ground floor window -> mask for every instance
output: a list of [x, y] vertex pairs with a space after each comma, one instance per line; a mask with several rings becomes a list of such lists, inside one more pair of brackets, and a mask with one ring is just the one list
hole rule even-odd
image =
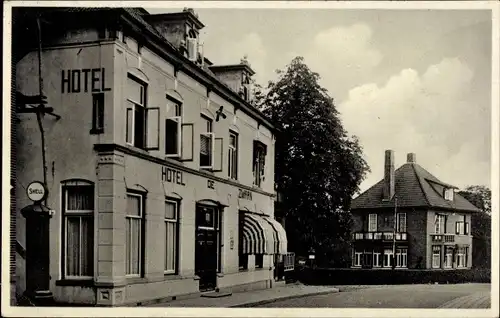
[[385, 249], [384, 252], [384, 262], [383, 266], [386, 267], [392, 267], [393, 261], [393, 255], [394, 257], [393, 250], [391, 249]]
[[256, 254], [255, 257], [255, 268], [263, 268], [263, 254]]
[[397, 249], [396, 252], [396, 267], [400, 267], [405, 268], [407, 267], [407, 249], [403, 248], [405, 249]]
[[441, 246], [438, 246], [436, 245], [432, 247], [432, 268], [440, 268], [441, 266]]
[[144, 218], [143, 203], [143, 195], [137, 193], [129, 192], [127, 193], [126, 216], [126, 236], [125, 241], [126, 251], [125, 255], [126, 275], [135, 276], [139, 276], [142, 270], [143, 246], [142, 247], [143, 239]]
[[466, 261], [466, 248], [464, 247], [459, 247], [456, 254], [456, 261], [457, 267], [462, 268], [460, 267], [465, 267], [467, 266]]
[[165, 245], [164, 274], [172, 274], [176, 273], [177, 269], [178, 241], [178, 206], [177, 201], [165, 199], [165, 204]]
[[373, 254], [373, 266], [376, 267], [380, 267], [381, 265], [381, 253], [375, 252]]
[[354, 254], [354, 263], [353, 261], [354, 266], [361, 266], [361, 264], [362, 254], [364, 253], [356, 251]]
[[362, 266], [370, 267], [372, 266], [373, 256], [373, 252], [371, 251], [367, 251], [365, 250], [363, 254]]
[[452, 268], [453, 262], [453, 248], [451, 247], [446, 247], [444, 258], [444, 267], [447, 268]]
[[63, 274], [64, 278], [76, 278], [80, 279], [93, 277], [94, 271], [94, 189], [93, 183], [80, 180], [76, 181], [65, 181], [62, 187], [63, 197], [63, 242], [64, 246], [63, 251]]

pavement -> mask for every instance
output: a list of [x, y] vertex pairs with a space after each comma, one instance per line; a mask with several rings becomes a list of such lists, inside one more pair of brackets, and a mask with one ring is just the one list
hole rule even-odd
[[355, 308], [490, 308], [490, 284], [417, 284], [413, 285], [394, 285], [336, 286], [341, 291], [338, 293], [310, 296], [306, 296], [291, 300], [281, 300], [253, 306], [264, 308]]
[[194, 298], [178, 300], [151, 305], [148, 307], [220, 307], [224, 308], [233, 307], [252, 307], [265, 304], [276, 301], [291, 300], [299, 297], [325, 295], [325, 294], [338, 293], [340, 289], [329, 286], [311, 286], [299, 284], [289, 284], [268, 289], [234, 293], [230, 296], [217, 298], [198, 297]]

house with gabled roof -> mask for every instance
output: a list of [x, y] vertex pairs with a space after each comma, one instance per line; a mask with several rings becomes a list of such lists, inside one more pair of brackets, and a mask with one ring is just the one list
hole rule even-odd
[[470, 227], [472, 214], [481, 211], [456, 192], [456, 187], [441, 181], [416, 163], [416, 155], [412, 153], [407, 154], [407, 162], [395, 170], [394, 163], [394, 152], [386, 149], [385, 156], [384, 178], [354, 199], [351, 205], [353, 223], [352, 232], [353, 245], [352, 250], [352, 268], [390, 268], [453, 269], [470, 268], [472, 264], [472, 237]]

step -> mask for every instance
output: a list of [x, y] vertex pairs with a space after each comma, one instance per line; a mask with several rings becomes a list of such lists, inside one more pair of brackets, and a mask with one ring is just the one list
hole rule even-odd
[[227, 297], [232, 295], [232, 292], [228, 291], [223, 292], [219, 291], [220, 292], [214, 291], [212, 292], [204, 293], [200, 296], [202, 297], [211, 298], [218, 298]]

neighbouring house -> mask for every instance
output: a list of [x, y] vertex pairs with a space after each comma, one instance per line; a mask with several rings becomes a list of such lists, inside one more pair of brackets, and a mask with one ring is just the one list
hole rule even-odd
[[[16, 234], [17, 244], [22, 251], [28, 239], [36, 239], [37, 233], [27, 233], [25, 221], [19, 210], [31, 203], [26, 196], [26, 187], [32, 180], [43, 180], [42, 151], [46, 154], [48, 199], [46, 205], [56, 213], [50, 220], [50, 290], [57, 302], [109, 306], [132, 304], [194, 296], [209, 290], [232, 291], [267, 288], [283, 283], [276, 269], [287, 253], [287, 234], [274, 216], [274, 160], [275, 128], [251, 103], [250, 77], [255, 73], [245, 59], [236, 65], [216, 66], [203, 55], [200, 31], [204, 26], [192, 10], [165, 14], [150, 14], [142, 8], [23, 8], [14, 10], [14, 16], [24, 10], [32, 12], [13, 31], [13, 36], [23, 40], [24, 50], [15, 62], [16, 90], [25, 95], [39, 95], [39, 56], [40, 52], [42, 88], [48, 104], [60, 118], [44, 115], [45, 149], [41, 147], [39, 129], [35, 115], [31, 109], [19, 109], [16, 114]], [[16, 254], [17, 293], [22, 294], [26, 284], [26, 260], [21, 252]], [[41, 17], [41, 51], [38, 47], [36, 16]]]
[[394, 268], [451, 269], [470, 268], [472, 263], [472, 236], [470, 227], [472, 214], [480, 211], [464, 198], [455, 192], [456, 187], [440, 181], [417, 163], [415, 154], [411, 153], [407, 154], [407, 162], [395, 171], [394, 154], [392, 150], [386, 150], [385, 157], [384, 178], [354, 199], [351, 206], [353, 228], [352, 268]]

